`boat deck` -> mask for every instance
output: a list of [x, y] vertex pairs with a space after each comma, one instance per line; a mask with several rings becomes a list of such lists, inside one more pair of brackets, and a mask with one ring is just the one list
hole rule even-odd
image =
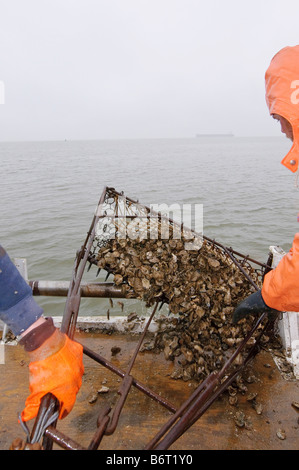
[[[299, 401], [299, 392], [298, 381], [284, 379], [268, 351], [261, 351], [248, 366], [253, 382], [246, 384], [248, 391], [245, 395], [238, 394], [238, 402], [235, 406], [229, 404], [227, 393], [223, 393], [194, 425], [179, 438], [168, 450], [299, 450], [299, 411], [292, 403]], [[85, 371], [82, 386], [78, 394], [76, 403], [71, 413], [63, 420], [58, 422], [57, 429], [85, 447], [88, 446], [96, 430], [97, 417], [106, 404], [114, 406], [122, 378], [88, 357], [84, 356]], [[99, 449], [104, 450], [142, 450], [173, 414], [133, 386], [121, 414], [117, 430], [110, 436], [104, 436]], [[23, 409], [28, 390], [28, 359], [21, 346], [5, 345], [5, 363], [0, 365], [1, 372], [0, 395], [0, 450], [8, 450], [13, 440], [17, 437], [24, 439], [25, 435], [17, 421], [17, 413]], [[131, 371], [134, 377], [178, 407], [188, 398], [195, 388], [195, 383], [172, 379], [173, 363], [164, 359], [164, 355], [147, 352], [140, 352]], [[135, 349], [138, 339], [124, 334], [83, 333], [79, 332], [76, 337], [82, 344], [100, 354], [119, 368], [125, 371]], [[256, 400], [260, 407], [254, 407], [248, 397], [248, 393], [257, 393]], [[116, 355], [110, 350], [116, 346], [121, 349]], [[236, 418], [241, 415], [243, 420], [241, 427]], [[53, 449], [60, 449], [55, 443]]]

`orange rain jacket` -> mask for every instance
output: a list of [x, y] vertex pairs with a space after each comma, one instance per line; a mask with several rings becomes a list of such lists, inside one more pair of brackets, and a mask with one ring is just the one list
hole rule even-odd
[[[270, 114], [277, 114], [283, 117], [289, 121], [292, 127], [293, 133], [293, 144], [290, 150], [281, 163], [294, 173], [298, 170], [299, 154], [299, 45], [292, 47], [285, 47], [274, 56], [267, 71], [265, 76], [266, 92], [266, 101], [269, 108]], [[299, 311], [299, 232], [294, 237], [292, 248], [282, 259], [276, 268], [268, 273], [265, 277], [262, 289], [262, 296], [265, 302], [270, 307], [282, 311]]]

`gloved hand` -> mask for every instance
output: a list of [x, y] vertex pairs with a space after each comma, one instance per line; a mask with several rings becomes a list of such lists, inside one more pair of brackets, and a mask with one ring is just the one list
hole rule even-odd
[[239, 304], [233, 313], [233, 317], [232, 322], [235, 324], [242, 319], [249, 315], [255, 315], [260, 314], [261, 316], [263, 312], [268, 312], [269, 314], [273, 313], [277, 314], [278, 311], [267, 306], [262, 297], [261, 290], [259, 290], [252, 294]]
[[25, 408], [21, 414], [22, 421], [27, 421], [36, 417], [40, 405], [40, 401], [43, 396], [50, 392], [57, 398], [60, 404], [60, 408], [59, 419], [64, 418], [72, 409], [76, 399], [76, 395], [81, 386], [84, 369], [82, 360], [83, 354], [83, 349], [81, 345], [72, 340], [58, 329], [54, 327], [53, 321], [50, 317], [44, 323], [27, 334], [20, 342], [25, 348], [29, 355], [30, 362], [29, 367], [29, 384], [30, 394], [26, 401]]

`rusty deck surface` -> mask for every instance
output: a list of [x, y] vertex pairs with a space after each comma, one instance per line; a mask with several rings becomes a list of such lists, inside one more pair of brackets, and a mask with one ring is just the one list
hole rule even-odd
[[[238, 402], [234, 405], [229, 404], [229, 397], [227, 393], [222, 394], [195, 424], [172, 445], [169, 450], [299, 450], [299, 412], [292, 404], [299, 401], [299, 390], [298, 381], [283, 379], [269, 352], [261, 351], [247, 368], [252, 382], [247, 384], [248, 392], [243, 395], [238, 393]], [[96, 423], [100, 410], [106, 405], [114, 405], [121, 380], [117, 375], [84, 355], [85, 372], [82, 385], [74, 408], [68, 417], [58, 423], [56, 428], [83, 446], [88, 446], [96, 430]], [[133, 387], [128, 397], [115, 433], [104, 437], [99, 449], [106, 450], [142, 450], [168, 420], [172, 413]], [[1, 372], [0, 395], [0, 450], [7, 450], [15, 437], [26, 437], [17, 421], [17, 413], [23, 409], [28, 390], [28, 359], [21, 346], [5, 346], [5, 363], [0, 365]], [[154, 354], [147, 351], [138, 354], [132, 373], [134, 377], [178, 407], [187, 399], [195, 388], [195, 383], [172, 379], [173, 363], [165, 360], [163, 354]], [[106, 358], [119, 368], [125, 370], [136, 346], [138, 340], [127, 335], [78, 333], [76, 337], [83, 344]], [[253, 401], [248, 401], [248, 396], [253, 393], [257, 393], [255, 401], [260, 406], [253, 408]], [[112, 348], [116, 346], [121, 349], [116, 355]]]

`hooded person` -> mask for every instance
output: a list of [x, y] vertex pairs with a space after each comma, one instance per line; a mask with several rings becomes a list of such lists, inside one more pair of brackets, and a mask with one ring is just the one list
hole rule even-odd
[[[292, 147], [281, 162], [287, 168], [294, 173], [298, 171], [299, 155], [299, 45], [291, 47], [286, 47], [281, 50], [273, 57], [265, 75], [266, 99], [270, 114], [273, 118], [279, 120], [281, 125], [281, 130], [292, 142]], [[233, 324], [250, 314], [260, 314], [264, 312], [291, 311], [299, 312], [299, 233], [296, 233], [290, 251], [282, 258], [277, 267], [265, 275], [261, 290], [251, 295], [238, 305], [233, 314]]]

